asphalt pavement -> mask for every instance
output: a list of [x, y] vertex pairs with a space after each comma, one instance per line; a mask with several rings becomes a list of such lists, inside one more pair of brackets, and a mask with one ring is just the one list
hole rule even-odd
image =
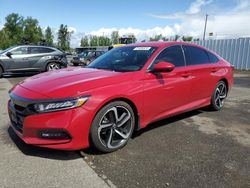
[[7, 77], [0, 79], [0, 149], [1, 153], [0, 168], [0, 187], [116, 187], [229, 187], [250, 187], [250, 72], [243, 73], [237, 72], [233, 89], [230, 93], [223, 109], [217, 113], [204, 108], [166, 119], [150, 125], [146, 128], [134, 134], [128, 145], [119, 151], [108, 154], [102, 154], [92, 148], [74, 152], [51, 150], [28, 145], [24, 144], [13, 132], [9, 126], [9, 121], [6, 108], [8, 96], [7, 93], [12, 86], [26, 78], [21, 76], [17, 77]]

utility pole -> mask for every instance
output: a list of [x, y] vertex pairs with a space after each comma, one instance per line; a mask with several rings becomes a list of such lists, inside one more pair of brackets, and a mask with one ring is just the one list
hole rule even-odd
[[205, 40], [206, 31], [207, 23], [208, 14], [206, 14], [205, 23], [204, 29], [203, 40]]

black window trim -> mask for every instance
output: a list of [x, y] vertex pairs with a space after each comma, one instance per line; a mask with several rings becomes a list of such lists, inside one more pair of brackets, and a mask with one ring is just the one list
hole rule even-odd
[[187, 66], [186, 61], [185, 55], [184, 51], [183, 46], [182, 44], [172, 44], [174, 45], [170, 45], [166, 47], [165, 47], [158, 52], [158, 53], [154, 58], [149, 65], [146, 70], [146, 72], [151, 72], [152, 70], [151, 66], [152, 66], [155, 60], [160, 54], [161, 52], [170, 47], [176, 46], [180, 46], [182, 51], [182, 55], [184, 60], [184, 66], [175, 67], [178, 68], [186, 67]]

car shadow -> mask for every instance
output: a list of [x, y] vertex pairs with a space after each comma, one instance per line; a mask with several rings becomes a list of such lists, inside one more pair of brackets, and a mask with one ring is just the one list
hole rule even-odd
[[[188, 112], [178, 115], [163, 119], [150, 124], [146, 127], [137, 131], [134, 131], [133, 135], [132, 135], [131, 139], [134, 139], [139, 136], [145, 133], [154, 129], [156, 129], [163, 126], [171, 126], [172, 123], [186, 119], [196, 115], [200, 114], [204, 112], [211, 112], [211, 111], [208, 107], [204, 107], [204, 108], [199, 109]], [[93, 147], [88, 148], [81, 151], [84, 151], [82, 152], [88, 155], [101, 155], [106, 154], [99, 151]], [[83, 154], [82, 154], [83, 156], [85, 155]]]
[[133, 139], [147, 132], [153, 130], [151, 129], [156, 129], [156, 128], [164, 126], [168, 126], [175, 122], [192, 117], [192, 116], [197, 115], [208, 109], [203, 109], [195, 110], [178, 115], [167, 118], [154, 122], [150, 124], [146, 127], [137, 131], [134, 132], [131, 138]]
[[3, 78], [14, 78], [23, 77], [32, 76], [40, 73], [38, 72], [33, 72], [31, 73], [20, 73], [6, 74], [3, 75]]
[[26, 144], [17, 136], [11, 127], [9, 127], [8, 130], [7, 129], [9, 135], [13, 142], [20, 151], [25, 155], [37, 157], [52, 159], [59, 160], [73, 160], [79, 158], [81, 158], [81, 155], [76, 151], [67, 151], [59, 150], [44, 148]]

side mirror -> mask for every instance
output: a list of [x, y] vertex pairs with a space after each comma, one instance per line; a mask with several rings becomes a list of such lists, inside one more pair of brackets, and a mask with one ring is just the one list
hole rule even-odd
[[156, 64], [155, 64], [153, 68], [152, 72], [172, 72], [170, 71], [174, 70], [175, 67], [176, 66], [171, 63], [167, 62], [160, 62]]
[[7, 52], [6, 55], [7, 57], [11, 58], [12, 54], [11, 52]]

